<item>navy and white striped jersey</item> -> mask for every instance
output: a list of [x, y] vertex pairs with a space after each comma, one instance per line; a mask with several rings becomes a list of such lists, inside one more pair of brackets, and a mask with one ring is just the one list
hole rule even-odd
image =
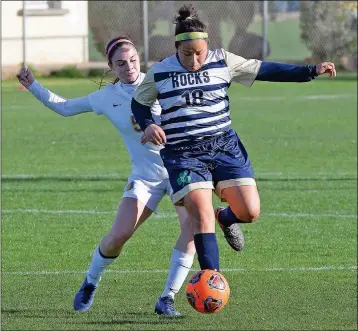
[[137, 102], [146, 106], [151, 106], [157, 98], [162, 109], [161, 118], [161, 126], [166, 135], [167, 141], [166, 145], [184, 145], [221, 134], [230, 129], [231, 122], [227, 90], [233, 80], [247, 86], [252, 86], [262, 61], [256, 60], [247, 60], [241, 57], [221, 49], [213, 51], [208, 50], [208, 54], [204, 64], [199, 71], [190, 72], [181, 65], [176, 54], [160, 62], [154, 64], [147, 73], [143, 81], [137, 89], [134, 98]]

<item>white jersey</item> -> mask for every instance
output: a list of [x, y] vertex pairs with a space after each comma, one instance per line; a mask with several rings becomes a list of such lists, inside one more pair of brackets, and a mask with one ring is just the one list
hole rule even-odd
[[204, 138], [222, 134], [230, 128], [231, 123], [229, 105], [229, 98], [227, 94], [227, 90], [233, 80], [247, 86], [252, 86], [261, 64], [259, 60], [247, 60], [241, 57], [221, 49], [213, 51], [208, 50], [207, 57], [202, 67], [197, 72], [190, 72], [182, 66], [176, 54], [154, 64], [148, 72], [142, 83], [137, 89], [134, 97], [136, 101], [150, 107], [157, 98], [162, 109], [161, 120], [161, 126], [166, 135], [167, 141], [166, 145], [187, 145]]
[[[35, 80], [28, 89], [38, 99], [47, 107], [64, 116], [69, 116], [92, 111], [99, 115], [102, 114], [110, 120], [124, 140], [129, 153], [132, 166], [132, 175], [148, 180], [160, 180], [168, 178], [168, 174], [162, 162], [159, 152], [163, 146], [157, 146], [151, 143], [141, 144], [141, 138], [143, 134], [131, 111], [131, 101], [136, 88], [146, 75], [141, 72], [136, 82], [132, 84], [124, 84], [120, 82], [113, 84], [107, 84], [103, 89], [93, 92], [87, 96], [68, 100], [55, 94], [42, 86]], [[155, 103], [152, 108], [153, 117], [158, 125], [160, 121], [160, 114], [161, 110], [159, 104]]]

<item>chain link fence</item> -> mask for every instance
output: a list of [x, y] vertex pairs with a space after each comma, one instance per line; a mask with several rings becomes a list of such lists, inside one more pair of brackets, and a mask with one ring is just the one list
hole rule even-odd
[[[260, 1], [224, 1], [220, 2], [206, 1], [191, 1], [197, 10], [200, 18], [207, 25], [211, 49], [223, 47], [232, 52], [248, 58], [264, 58], [263, 49], [264, 40], [262, 36], [262, 19], [258, 19], [259, 32], [248, 32], [249, 25], [260, 15]], [[145, 38], [143, 33], [144, 25], [144, 10], [143, 1], [88, 1], [89, 25], [93, 39], [93, 44], [97, 51], [104, 55], [104, 48], [107, 41], [115, 36], [128, 34], [133, 40], [142, 53], [144, 52]], [[148, 31], [148, 62], [158, 61], [175, 53], [174, 40], [174, 32], [175, 26], [172, 22], [179, 8], [184, 4], [188, 4], [188, 1], [147, 1]]]
[[[197, 10], [200, 18], [207, 25], [211, 49], [221, 47], [246, 58], [254, 58], [275, 61], [303, 63], [326, 60], [339, 61], [346, 58], [346, 66], [356, 70], [357, 36], [357, 1], [351, 1], [190, 1], [167, 1], [88, 1], [88, 7], [89, 29], [92, 48], [89, 53], [90, 60], [100, 59], [105, 60], [104, 53], [104, 47], [108, 40], [119, 35], [129, 35], [147, 60], [149, 65], [175, 53], [174, 42], [174, 28], [173, 19], [178, 10], [182, 5], [192, 3]], [[142, 31], [147, 27], [147, 35]]]

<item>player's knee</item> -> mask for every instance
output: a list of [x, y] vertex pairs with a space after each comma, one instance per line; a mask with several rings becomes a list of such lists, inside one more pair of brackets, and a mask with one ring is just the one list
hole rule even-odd
[[215, 215], [211, 215], [210, 211], [207, 212], [203, 211], [197, 212], [197, 211], [193, 213], [189, 213], [189, 217], [190, 223], [187, 228], [181, 228], [182, 233], [183, 232], [190, 233], [190, 234], [194, 232], [214, 232], [215, 227], [214, 216]]
[[188, 214], [189, 220], [191, 224], [193, 232], [214, 232], [215, 230], [214, 214], [213, 210], [212, 205], [206, 204], [204, 203], [205, 199], [200, 199], [200, 195], [196, 195], [192, 196], [186, 196], [184, 200], [184, 205]]
[[112, 232], [109, 237], [110, 245], [117, 248], [121, 247], [130, 239], [133, 234], [133, 230], [129, 229], [123, 229], [120, 233], [116, 233]]
[[191, 231], [192, 227], [192, 225], [188, 217], [187, 219], [181, 222], [180, 224], [180, 228], [181, 232], [186, 232]]
[[259, 218], [260, 214], [260, 206], [253, 206], [255, 207], [250, 207], [245, 210], [246, 211], [238, 210], [233, 210], [234, 213], [237, 218], [244, 222], [251, 223], [255, 221]]
[[260, 208], [258, 207], [250, 209], [249, 208], [248, 217], [249, 222], [253, 222], [257, 220], [259, 218], [260, 214]]
[[260, 207], [252, 207], [254, 208], [249, 208], [247, 214], [247, 221], [251, 223], [252, 222], [256, 221], [259, 218], [260, 214]]

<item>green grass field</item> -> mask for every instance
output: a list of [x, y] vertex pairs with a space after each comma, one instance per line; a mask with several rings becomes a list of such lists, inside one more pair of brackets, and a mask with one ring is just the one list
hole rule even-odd
[[[69, 118], [60, 117], [44, 107], [28, 92], [20, 91], [18, 82], [2, 82], [2, 273], [1, 290], [2, 330], [357, 330], [357, 92], [356, 76], [344, 76], [335, 80], [323, 79], [304, 84], [255, 83], [251, 89], [233, 83], [230, 92], [233, 124], [249, 152], [255, 170], [262, 203], [262, 216], [256, 223], [242, 225], [247, 240], [245, 250], [237, 254], [229, 248], [219, 228], [218, 233], [222, 269], [231, 286], [231, 298], [226, 308], [215, 315], [200, 315], [187, 304], [184, 290], [177, 295], [176, 306], [183, 316], [177, 319], [164, 318], [154, 315], [154, 304], [164, 285], [171, 252], [179, 230], [173, 208], [167, 197], [161, 202], [159, 215], [148, 220], [127, 244], [119, 260], [104, 274], [91, 311], [87, 313], [75, 313], [72, 307], [73, 297], [81, 284], [95, 246], [110, 227], [130, 169], [129, 159], [122, 140], [106, 118], [89, 113]], [[57, 93], [69, 98], [84, 95], [96, 89], [96, 85], [88, 80], [76, 79], [62, 79], [52, 80], [43, 78], [39, 81]], [[196, 258], [191, 275], [199, 268]]]

